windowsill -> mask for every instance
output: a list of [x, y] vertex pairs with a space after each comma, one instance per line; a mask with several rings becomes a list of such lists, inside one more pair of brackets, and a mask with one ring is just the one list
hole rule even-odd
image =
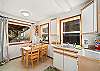
[[50, 42], [46, 41], [42, 41], [41, 43], [49, 44], [48, 43]]
[[31, 41], [20, 41], [22, 42], [17, 42], [9, 43], [9, 45], [16, 45], [28, 43], [31, 43]]

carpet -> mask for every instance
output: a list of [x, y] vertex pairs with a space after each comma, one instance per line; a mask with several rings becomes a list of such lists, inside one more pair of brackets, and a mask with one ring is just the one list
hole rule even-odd
[[49, 66], [48, 68], [43, 71], [60, 71], [60, 70], [52, 66]]

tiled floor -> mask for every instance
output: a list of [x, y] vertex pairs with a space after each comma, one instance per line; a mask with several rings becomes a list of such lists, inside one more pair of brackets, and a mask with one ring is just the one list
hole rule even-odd
[[45, 70], [48, 66], [52, 66], [52, 60], [53, 59], [49, 58], [45, 61], [38, 64], [35, 64], [33, 68], [32, 69], [31, 64], [27, 69], [25, 66], [21, 61], [21, 58], [17, 58], [19, 59], [12, 60], [5, 64], [6, 65], [0, 66], [0, 71], [44, 71], [44, 68]]

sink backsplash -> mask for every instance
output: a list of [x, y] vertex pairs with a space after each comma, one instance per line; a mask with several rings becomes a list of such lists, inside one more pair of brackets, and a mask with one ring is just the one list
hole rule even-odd
[[82, 44], [84, 48], [88, 48], [88, 45], [95, 45], [96, 35], [97, 34], [83, 34], [82, 39]]

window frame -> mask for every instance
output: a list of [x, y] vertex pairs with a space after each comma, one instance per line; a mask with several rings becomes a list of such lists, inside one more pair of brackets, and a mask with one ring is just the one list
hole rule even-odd
[[[40, 27], [41, 31], [40, 29], [41, 33], [40, 36], [42, 37], [43, 34], [44, 34], [48, 35], [48, 39], [47, 43], [49, 43], [49, 23], [45, 23], [45, 24], [40, 25]], [[47, 25], [48, 25], [48, 33], [43, 33], [41, 32], [44, 30], [41, 29], [43, 25], [44, 26]], [[44, 42], [45, 42], [45, 41], [44, 40]]]
[[[60, 43], [63, 44], [63, 34], [66, 33], [80, 33], [80, 46], [82, 43], [82, 34], [81, 30], [82, 32], [81, 27], [81, 15], [78, 15], [74, 16], [66, 18], [60, 20]], [[67, 32], [63, 32], [63, 22], [69, 22], [67, 21], [78, 20], [76, 19], [80, 19], [80, 31], [73, 31]]]
[[[20, 41], [21, 42], [11, 42], [10, 44], [9, 40], [9, 36], [8, 38], [8, 41], [9, 45], [15, 45], [27, 43], [31, 43], [31, 30], [32, 24], [29, 22], [19, 20], [15, 19], [8, 19], [8, 27], [9, 25], [9, 24], [22, 26], [26, 26], [30, 28], [30, 40], [28, 40], [24, 42]], [[8, 30], [9, 30], [9, 29], [8, 28]], [[9, 34], [9, 33], [8, 32], [8, 34]]]

